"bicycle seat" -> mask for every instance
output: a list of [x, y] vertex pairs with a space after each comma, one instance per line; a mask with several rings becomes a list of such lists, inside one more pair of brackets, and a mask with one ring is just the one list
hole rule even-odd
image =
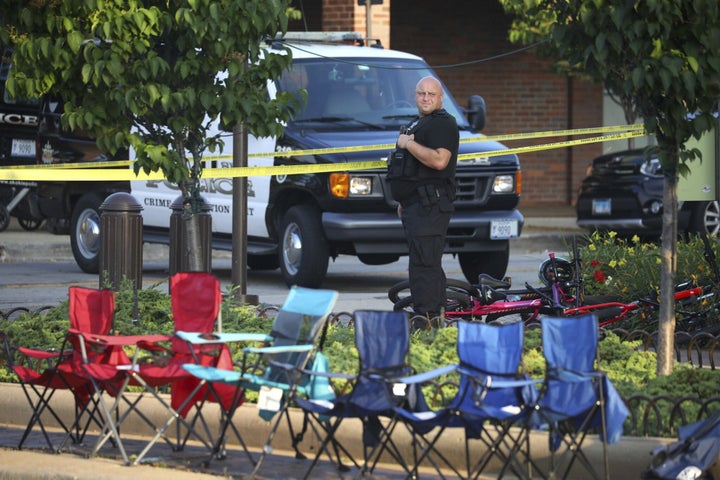
[[507, 295], [503, 292], [499, 292], [492, 287], [488, 285], [480, 285], [480, 299], [481, 303], [486, 305], [494, 303], [494, 302], [507, 299]]
[[487, 286], [497, 289], [508, 289], [511, 287], [511, 283], [505, 280], [497, 279], [485, 273], [481, 273], [479, 276], [479, 280], [478, 284], [480, 287]]

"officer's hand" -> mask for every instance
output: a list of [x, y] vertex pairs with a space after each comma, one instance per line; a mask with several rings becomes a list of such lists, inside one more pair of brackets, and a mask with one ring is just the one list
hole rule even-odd
[[397, 209], [397, 214], [399, 218], [402, 218], [402, 207], [399, 203]]
[[414, 134], [410, 135], [404, 134], [400, 134], [397, 141], [397, 146], [401, 149], [406, 149], [407, 145], [410, 141], [414, 140]]

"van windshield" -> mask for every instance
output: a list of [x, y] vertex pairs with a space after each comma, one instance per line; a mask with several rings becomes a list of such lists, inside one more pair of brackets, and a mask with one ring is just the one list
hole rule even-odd
[[[291, 70], [287, 71], [277, 82], [277, 90], [294, 92], [303, 88], [308, 91], [308, 103], [289, 123], [308, 125], [313, 122], [315, 128], [337, 128], [339, 124], [355, 127], [361, 125], [369, 128], [395, 130], [417, 115], [414, 94], [416, 84], [420, 79], [434, 73], [425, 63], [419, 61], [390, 59], [368, 59], [354, 58], [345, 60], [322, 58], [312, 59], [295, 59]], [[468, 128], [467, 119], [444, 86], [444, 108], [455, 117], [460, 128]]]

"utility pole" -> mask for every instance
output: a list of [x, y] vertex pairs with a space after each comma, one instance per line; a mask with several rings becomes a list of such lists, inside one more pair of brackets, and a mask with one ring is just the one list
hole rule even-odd
[[[248, 181], [247, 177], [233, 177], [232, 182], [233, 187], [232, 202], [232, 236], [231, 279], [233, 287], [233, 297], [238, 302], [257, 305], [259, 300], [257, 295], [247, 295], [247, 185]], [[248, 141], [247, 122], [243, 120], [233, 128], [233, 167], [248, 167]]]

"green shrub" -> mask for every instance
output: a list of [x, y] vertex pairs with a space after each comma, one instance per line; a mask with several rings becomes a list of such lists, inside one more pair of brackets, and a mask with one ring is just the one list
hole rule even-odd
[[[658, 243], [643, 242], [637, 235], [629, 239], [620, 237], [613, 232], [603, 233], [596, 232], [580, 238], [581, 275], [584, 293], [588, 295], [614, 295], [622, 302], [629, 302], [644, 298], [650, 298], [656, 301], [660, 290], [661, 260], [661, 247]], [[691, 282], [696, 286], [714, 285], [715, 281], [711, 266], [705, 258], [703, 240], [697, 235], [687, 235], [677, 243], [677, 266], [676, 283]], [[649, 309], [627, 317], [616, 325], [629, 330], [640, 328], [651, 331], [656, 330], [657, 310]], [[699, 302], [693, 302], [679, 307], [676, 316], [680, 321], [688, 312], [707, 312], [704, 316], [706, 322], [718, 322], [718, 312], [711, 302], [712, 298]], [[709, 239], [716, 257], [718, 253], [718, 240], [714, 237]], [[686, 324], [678, 323], [678, 329], [687, 328]]]
[[[643, 242], [637, 235], [629, 239], [617, 236], [614, 231], [603, 234], [597, 232], [583, 237], [579, 242], [582, 262], [582, 275], [585, 292], [589, 294], [618, 294], [622, 301], [630, 301], [643, 297], [660, 288], [660, 280], [661, 246], [657, 243]], [[704, 246], [701, 238], [696, 235], [690, 235], [677, 243], [677, 282], [691, 281], [698, 285], [713, 283], [712, 272], [704, 256]], [[717, 256], [718, 250], [717, 238], [712, 238], [711, 243]]]
[[[720, 372], [678, 364], [671, 376], [656, 378], [656, 356], [654, 352], [641, 351], [639, 341], [622, 341], [619, 336], [611, 332], [605, 332], [599, 344], [600, 368], [608, 374], [624, 399], [640, 393], [648, 396], [665, 395], [670, 397], [697, 396], [704, 399], [717, 395], [717, 386], [720, 382]], [[160, 283], [138, 292], [136, 316], [132, 288], [127, 284], [117, 294], [117, 308], [114, 329], [119, 334], [171, 333], [173, 329], [170, 300]], [[67, 301], [40, 313], [24, 313], [14, 320], [0, 320], [0, 331], [6, 332], [13, 344], [48, 349], [61, 347], [69, 324]], [[457, 335], [456, 327], [414, 332], [411, 337], [411, 363], [417, 372], [423, 372], [458, 361], [456, 349]], [[223, 332], [269, 332], [273, 321], [273, 310], [247, 305], [238, 305], [229, 298], [223, 301], [221, 312]], [[354, 328], [332, 323], [328, 328], [324, 351], [328, 357], [332, 371], [354, 373], [358, 367], [358, 354], [354, 346]], [[545, 369], [539, 328], [526, 328], [522, 371], [541, 379]], [[439, 389], [434, 386], [425, 386], [424, 392], [434, 406], [445, 404], [456, 394], [457, 375], [452, 374], [438, 380]], [[13, 376], [4, 365], [0, 365], [0, 381], [13, 381]], [[699, 412], [699, 405], [688, 405], [686, 413], [690, 419]], [[669, 418], [670, 406], [662, 406], [659, 411], [663, 418]], [[340, 391], [347, 386], [344, 382], [336, 382], [335, 387]], [[247, 400], [252, 401], [255, 395], [249, 395]]]

